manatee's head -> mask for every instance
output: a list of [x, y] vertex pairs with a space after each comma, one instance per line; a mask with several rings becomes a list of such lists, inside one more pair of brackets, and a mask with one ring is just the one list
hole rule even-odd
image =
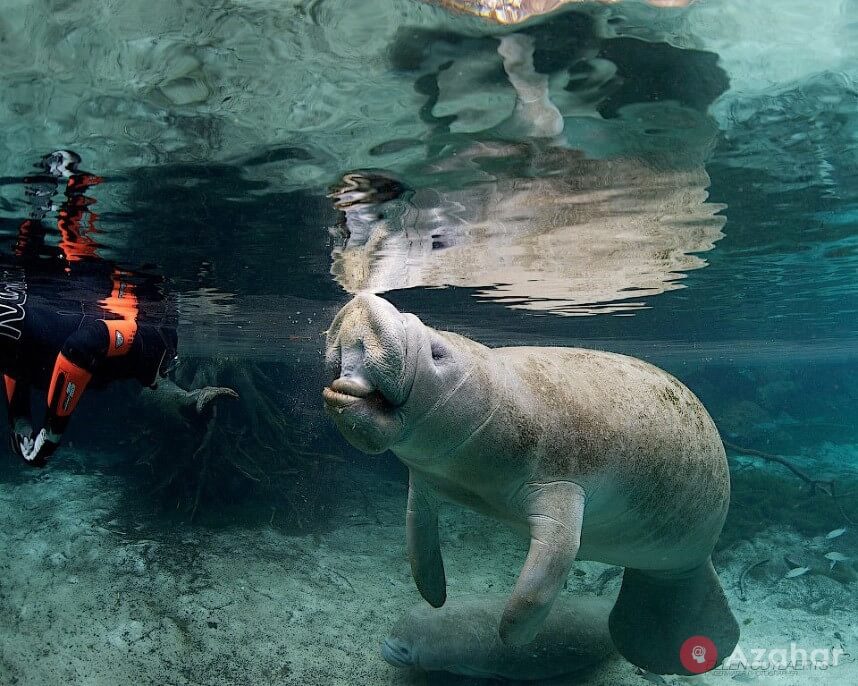
[[380, 650], [381, 654], [384, 660], [393, 666], [401, 668], [419, 667], [418, 655], [415, 644], [410, 640], [398, 636], [390, 635], [381, 643]]
[[367, 293], [360, 293], [337, 314], [327, 333], [326, 354], [327, 387], [323, 391], [325, 407], [344, 437], [359, 450], [373, 454], [384, 452], [402, 439], [410, 426], [425, 413], [461, 373], [462, 361], [445, 335], [426, 326], [414, 315], [400, 312], [386, 300]]
[[381, 643], [381, 655], [387, 663], [397, 667], [419, 667], [426, 670], [435, 670], [455, 671], [459, 651], [462, 641], [462, 632], [460, 626], [451, 626], [446, 616], [448, 613], [421, 604], [412, 608], [400, 617], [387, 637]]
[[401, 668], [418, 667], [427, 671], [443, 671], [474, 676], [489, 677], [495, 675], [487, 664], [492, 662], [493, 646], [500, 645], [496, 630], [497, 618], [488, 615], [477, 606], [472, 613], [468, 604], [451, 603], [450, 607], [432, 608], [422, 604], [411, 609], [398, 620], [387, 637], [381, 642], [380, 651], [383, 659], [391, 665]]

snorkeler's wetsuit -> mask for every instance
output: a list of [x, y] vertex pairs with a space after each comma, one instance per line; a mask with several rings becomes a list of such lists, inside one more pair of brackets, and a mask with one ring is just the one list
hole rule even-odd
[[[138, 323], [133, 285], [123, 281], [120, 274], [111, 295], [96, 303], [102, 314], [87, 314], [93, 308], [82, 305], [81, 310], [57, 309], [55, 305], [39, 303], [38, 295], [30, 295], [23, 273], [15, 274], [4, 270], [0, 275], [0, 369], [3, 373], [10, 423], [13, 433], [13, 449], [33, 464], [41, 466], [54, 451], [83, 392], [88, 386], [103, 387], [113, 380], [134, 379], [147, 386], [153, 385], [164, 362], [174, 356], [177, 342], [175, 330]], [[40, 449], [29, 459], [15, 443], [31, 432], [30, 387], [48, 388], [47, 409]], [[30, 436], [36, 442], [39, 436]]]
[[[19, 228], [14, 262], [0, 269], [0, 369], [3, 373], [13, 450], [31, 464], [41, 467], [54, 451], [85, 388], [102, 387], [117, 379], [135, 379], [148, 387], [154, 384], [166, 361], [174, 359], [177, 341], [175, 328], [141, 321], [137, 289], [146, 287], [135, 276], [96, 256], [96, 243], [83, 232], [83, 220], [91, 201], [82, 192], [102, 179], [76, 170], [77, 156], [64, 150], [53, 155], [68, 155], [72, 173], [66, 175], [65, 200], [56, 214], [60, 238], [58, 250], [43, 243], [47, 228], [41, 220], [50, 208], [51, 183], [57, 184], [56, 160], [42, 164], [51, 173], [27, 180], [28, 195], [38, 196], [32, 214]], [[30, 388], [47, 388], [47, 410], [42, 430], [35, 434], [31, 425]], [[93, 215], [88, 224], [93, 229]]]

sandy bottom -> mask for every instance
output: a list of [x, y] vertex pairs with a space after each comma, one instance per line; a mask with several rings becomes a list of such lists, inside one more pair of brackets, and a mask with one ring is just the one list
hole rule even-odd
[[[166, 528], [163, 521], [138, 515], [127, 505], [128, 483], [98, 474], [73, 474], [57, 469], [0, 486], [0, 684], [100, 686], [206, 684], [394, 685], [487, 683], [468, 678], [397, 670], [380, 659], [377, 646], [394, 620], [418, 598], [404, 553], [404, 484], [380, 481], [357, 470], [332, 486], [342, 495], [332, 530], [318, 535], [290, 536], [278, 529], [276, 515], [271, 525], [210, 528], [185, 523]], [[753, 648], [832, 648], [858, 654], [858, 584], [850, 578], [838, 580], [825, 573], [828, 563], [797, 579], [782, 579], [777, 567], [761, 566], [743, 578], [744, 601], [740, 599], [739, 577], [753, 561], [825, 550], [825, 541], [804, 539], [787, 531], [769, 530], [722, 553], [715, 559], [744, 632], [741, 644], [751, 661]], [[471, 513], [449, 509], [442, 520], [442, 542], [448, 571], [449, 595], [505, 590], [511, 587], [525, 551], [524, 543], [494, 524]], [[849, 656], [827, 670], [721, 670], [696, 678], [642, 676], [618, 657], [582, 677], [559, 680], [552, 684], [806, 684], [858, 684], [858, 662]], [[570, 577], [569, 591], [616, 593], [619, 577], [604, 581], [605, 565], [580, 561]]]

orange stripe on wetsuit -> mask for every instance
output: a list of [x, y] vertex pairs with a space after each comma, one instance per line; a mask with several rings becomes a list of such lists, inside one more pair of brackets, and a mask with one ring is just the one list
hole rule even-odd
[[11, 405], [16, 385], [16, 380], [8, 375], [4, 375], [4, 386], [7, 400]]
[[[134, 285], [125, 280], [127, 273], [120, 270], [113, 270], [113, 286], [110, 296], [100, 301], [100, 306], [118, 318], [101, 320], [107, 327], [108, 336], [107, 357], [114, 357], [127, 354], [130, 350], [137, 332], [138, 299], [134, 291]], [[57, 417], [68, 417], [74, 410], [79, 399], [92, 377], [92, 373], [76, 364], [61, 353], [57, 356], [52, 375], [48, 395], [49, 410]]]
[[84, 390], [92, 377], [91, 373], [70, 361], [61, 352], [57, 357], [54, 367], [48, 392], [48, 407], [56, 417], [67, 417], [73, 412]]
[[127, 354], [130, 349], [137, 331], [137, 318], [139, 307], [134, 285], [124, 279], [128, 274], [120, 270], [114, 270], [112, 277], [113, 283], [111, 294], [108, 298], [101, 300], [99, 304], [110, 313], [119, 317], [115, 319], [102, 319], [108, 328], [109, 342], [107, 356], [112, 357]]

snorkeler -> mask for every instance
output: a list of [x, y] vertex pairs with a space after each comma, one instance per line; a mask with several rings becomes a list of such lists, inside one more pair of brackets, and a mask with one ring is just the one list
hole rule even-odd
[[[80, 157], [71, 151], [56, 151], [39, 161], [40, 173], [26, 179], [30, 217], [20, 225], [12, 262], [0, 266], [0, 369], [3, 373], [13, 451], [31, 465], [42, 467], [55, 451], [85, 388], [101, 388], [116, 380], [133, 379], [174, 403], [200, 414], [219, 396], [238, 397], [230, 388], [207, 388], [186, 392], [165, 377], [176, 360], [177, 334], [167, 306], [153, 316], [154, 306], [143, 311], [142, 305], [164, 303], [152, 277], [127, 271], [97, 256], [97, 244], [87, 233], [94, 230], [95, 215], [88, 208], [94, 201], [83, 194], [85, 190], [101, 182], [100, 178], [79, 169]], [[33, 428], [30, 395], [32, 388], [47, 388], [47, 409], [42, 427], [37, 433]], [[48, 228], [42, 219], [55, 210], [60, 238], [57, 248], [45, 244]], [[63, 203], [55, 209], [52, 199], [63, 181], [65, 185]]]

